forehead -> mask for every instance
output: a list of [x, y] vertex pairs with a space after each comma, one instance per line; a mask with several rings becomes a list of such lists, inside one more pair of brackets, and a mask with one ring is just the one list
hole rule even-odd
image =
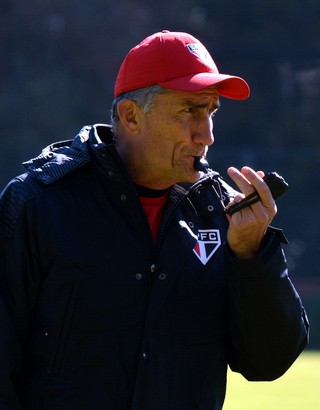
[[160, 95], [165, 97], [168, 100], [173, 103], [180, 104], [189, 104], [187, 103], [202, 104], [200, 103], [208, 104], [210, 103], [219, 106], [219, 96], [218, 92], [217, 87], [211, 87], [213, 88], [208, 88], [204, 90], [198, 91], [191, 91], [193, 92], [185, 91], [180, 91], [168, 89], [165, 93]]

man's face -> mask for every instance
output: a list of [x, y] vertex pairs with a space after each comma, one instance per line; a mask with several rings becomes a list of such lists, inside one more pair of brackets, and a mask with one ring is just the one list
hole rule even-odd
[[134, 158], [140, 158], [140, 164], [135, 164], [134, 169], [140, 171], [135, 174], [139, 177], [134, 178], [136, 183], [155, 189], [164, 189], [178, 182], [194, 182], [198, 180], [201, 172], [194, 170], [194, 156], [205, 156], [208, 148], [213, 142], [213, 116], [219, 105], [218, 91], [214, 88], [196, 92], [185, 92], [169, 90], [155, 96], [153, 107], [150, 112], [142, 115], [140, 135], [132, 149], [139, 151], [139, 156], [135, 155]]

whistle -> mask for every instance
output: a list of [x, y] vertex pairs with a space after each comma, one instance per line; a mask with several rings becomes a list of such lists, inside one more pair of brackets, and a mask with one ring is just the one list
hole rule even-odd
[[206, 160], [206, 159], [200, 156], [195, 156], [194, 159], [194, 169], [197, 171], [202, 171], [202, 172], [206, 173], [208, 172], [209, 164]]

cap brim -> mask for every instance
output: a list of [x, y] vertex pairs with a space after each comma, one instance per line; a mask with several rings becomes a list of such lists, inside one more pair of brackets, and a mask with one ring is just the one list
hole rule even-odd
[[161, 86], [180, 91], [198, 91], [217, 85], [219, 95], [227, 98], [239, 100], [243, 100], [248, 98], [250, 94], [250, 88], [246, 81], [240, 77], [225, 74], [205, 72], [197, 74], [190, 75], [164, 82], [158, 83]]

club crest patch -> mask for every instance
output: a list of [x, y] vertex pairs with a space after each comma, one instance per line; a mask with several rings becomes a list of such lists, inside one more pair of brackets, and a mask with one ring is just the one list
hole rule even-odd
[[217, 250], [221, 244], [221, 240], [220, 231], [217, 229], [205, 229], [203, 230], [199, 230], [198, 235], [198, 240], [193, 250], [195, 254], [204, 265], [207, 263]]
[[193, 232], [186, 222], [181, 220], [179, 223], [181, 228], [185, 228], [190, 235], [197, 241], [193, 249], [194, 254], [196, 255], [203, 265], [206, 265], [207, 263], [217, 250], [221, 244], [221, 237], [219, 229], [198, 229], [198, 236]]

